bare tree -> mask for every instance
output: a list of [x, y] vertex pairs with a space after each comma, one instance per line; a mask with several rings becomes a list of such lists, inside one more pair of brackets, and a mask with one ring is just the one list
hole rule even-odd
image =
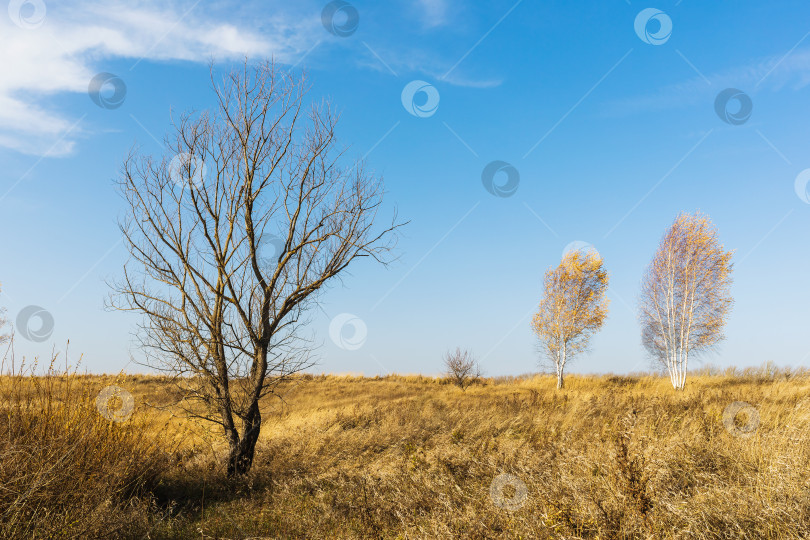
[[590, 336], [602, 326], [607, 316], [609, 301], [605, 296], [609, 280], [608, 273], [604, 270], [602, 257], [594, 250], [576, 250], [565, 254], [560, 264], [555, 268], [548, 269], [544, 278], [544, 297], [532, 322], [532, 326], [541, 343], [547, 358], [555, 369], [558, 390], [564, 387], [564, 369], [569, 360], [588, 348]]
[[250, 470], [262, 423], [260, 400], [287, 378], [311, 364], [310, 345], [300, 331], [324, 287], [336, 280], [356, 258], [369, 257], [386, 265], [396, 238], [397, 220], [379, 229], [373, 225], [383, 200], [383, 180], [365, 171], [361, 162], [349, 168], [341, 166], [343, 151], [336, 147], [335, 130], [337, 118], [327, 104], [306, 106], [306, 80], [277, 70], [271, 62], [245, 67], [216, 82], [212, 67], [212, 80], [217, 105], [214, 111], [182, 115], [165, 144], [174, 157], [157, 160], [133, 151], [123, 164], [120, 189], [129, 207], [121, 228], [130, 256], [122, 279], [112, 285], [111, 306], [144, 315], [137, 334], [148, 365], [184, 377], [190, 397], [204, 406], [189, 409], [189, 414], [221, 425], [228, 443], [227, 475], [242, 475]]
[[448, 351], [444, 356], [444, 363], [447, 377], [457, 386], [463, 391], [481, 377], [481, 369], [479, 363], [469, 351], [456, 348], [456, 351]]
[[683, 213], [679, 215], [661, 239], [658, 249], [643, 278], [639, 307], [639, 318], [642, 329], [642, 341], [649, 354], [668, 371], [673, 387], [677, 390], [684, 390], [689, 358], [710, 350], [725, 337], [722, 331], [733, 303], [729, 290], [732, 280], [732, 251], [726, 251], [719, 241], [717, 230], [708, 217], [699, 213], [691, 215]]

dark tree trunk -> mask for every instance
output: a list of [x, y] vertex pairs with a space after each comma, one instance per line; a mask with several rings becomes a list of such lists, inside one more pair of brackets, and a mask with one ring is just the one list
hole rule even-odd
[[230, 449], [227, 462], [227, 477], [241, 476], [247, 474], [250, 470], [252, 466], [254, 457], [256, 444], [259, 437], [261, 426], [261, 415], [257, 403], [250, 410], [246, 418], [243, 419], [243, 433], [237, 440], [231, 439], [230, 444]]

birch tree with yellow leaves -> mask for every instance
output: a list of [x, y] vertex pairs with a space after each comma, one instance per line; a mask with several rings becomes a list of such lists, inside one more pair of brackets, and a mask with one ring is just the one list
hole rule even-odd
[[605, 296], [609, 279], [608, 274], [603, 266], [603, 258], [594, 250], [576, 250], [565, 254], [561, 263], [555, 268], [549, 268], [544, 275], [544, 296], [531, 324], [540, 341], [545, 354], [556, 370], [558, 390], [564, 387], [564, 370], [567, 362], [578, 354], [587, 349], [591, 335], [601, 328], [607, 316], [609, 300]]
[[724, 338], [723, 329], [733, 304], [730, 289], [732, 278], [732, 252], [725, 250], [719, 240], [717, 230], [708, 217], [700, 213], [691, 214], [681, 213], [661, 239], [658, 249], [643, 278], [639, 309], [639, 317], [642, 330], [642, 342], [649, 354], [667, 370], [675, 390], [684, 390], [689, 359], [710, 350]]

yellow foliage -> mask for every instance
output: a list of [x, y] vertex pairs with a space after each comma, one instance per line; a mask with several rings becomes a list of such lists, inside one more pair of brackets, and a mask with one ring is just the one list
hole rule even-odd
[[558, 380], [558, 387], [562, 387], [563, 370], [567, 361], [588, 348], [589, 337], [602, 326], [607, 316], [609, 300], [605, 296], [609, 279], [608, 274], [604, 268], [601, 256], [593, 250], [575, 250], [565, 254], [558, 267], [547, 270], [544, 279], [544, 297], [532, 322], [532, 326], [556, 369]]
[[733, 303], [729, 288], [732, 281], [732, 252], [725, 250], [719, 240], [717, 230], [708, 217], [700, 213], [690, 214], [683, 213], [678, 216], [662, 238], [658, 249], [643, 278], [639, 310], [643, 344], [650, 354], [667, 368], [675, 388], [684, 389], [689, 357], [709, 350], [724, 338], [722, 331]]

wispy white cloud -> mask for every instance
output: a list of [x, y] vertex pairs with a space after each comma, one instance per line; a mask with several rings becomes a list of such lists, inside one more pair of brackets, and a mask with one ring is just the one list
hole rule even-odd
[[502, 79], [488, 79], [484, 78], [480, 79], [470, 78], [454, 72], [446, 77], [442, 78], [444, 74], [434, 73], [434, 76], [446, 83], [456, 86], [481, 89], [498, 87], [503, 83]]
[[426, 28], [433, 28], [445, 25], [448, 20], [449, 6], [447, 0], [416, 0], [416, 8], [422, 23]]
[[388, 72], [392, 71], [403, 78], [424, 78], [429, 81], [456, 86], [472, 88], [493, 88], [501, 85], [503, 81], [499, 78], [482, 77], [478, 78], [461, 70], [454, 70], [450, 75], [445, 76], [449, 64], [446, 58], [440, 58], [434, 53], [425, 50], [414, 48], [394, 48], [376, 46], [372, 47], [367, 44], [368, 50], [366, 54], [358, 56], [358, 64], [362, 67], [382, 72]]
[[607, 108], [608, 114], [621, 115], [680, 108], [703, 103], [712, 103], [719, 92], [727, 88], [737, 88], [752, 96], [764, 90], [775, 91], [786, 89], [798, 90], [810, 85], [810, 49], [798, 49], [787, 54], [776, 55], [741, 66], [706, 75], [701, 74], [681, 83], [665, 86], [655, 93], [618, 100], [609, 104]]
[[0, 16], [0, 58], [4, 59], [0, 77], [0, 146], [31, 154], [66, 155], [74, 149], [77, 130], [65, 138], [65, 133], [77, 120], [48, 105], [49, 96], [66, 92], [87, 92], [89, 81], [101, 68], [103, 60], [114, 58], [132, 59], [134, 65], [141, 60], [174, 60], [205, 62], [211, 59], [230, 59], [257, 55], [272, 56], [281, 63], [291, 62], [301, 51], [311, 47], [316, 22], [299, 18], [270, 17], [260, 26], [255, 22], [225, 20], [204, 3], [189, 1], [171, 4], [154, 0], [100, 3], [82, 1], [49, 3], [43, 23], [35, 28], [21, 28], [2, 10]]

